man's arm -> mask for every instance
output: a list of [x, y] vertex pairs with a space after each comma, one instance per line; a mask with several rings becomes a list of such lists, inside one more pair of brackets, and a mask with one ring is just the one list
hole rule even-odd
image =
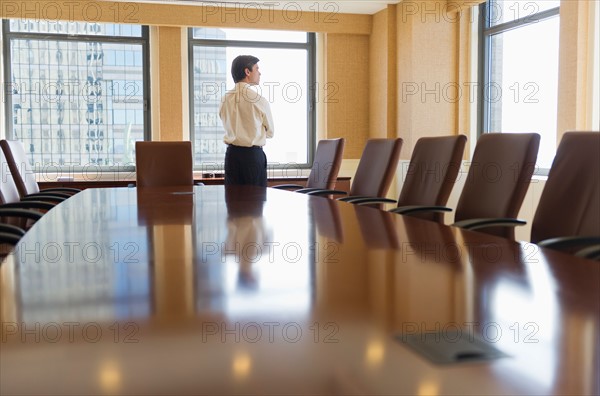
[[272, 138], [274, 135], [274, 125], [272, 115], [269, 104], [267, 102], [265, 107], [264, 105], [263, 122], [263, 127], [265, 130], [267, 139], [268, 138]]

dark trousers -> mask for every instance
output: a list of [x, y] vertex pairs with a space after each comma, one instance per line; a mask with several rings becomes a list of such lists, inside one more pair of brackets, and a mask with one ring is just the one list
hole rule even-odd
[[226, 151], [225, 160], [225, 185], [254, 185], [263, 187], [267, 187], [267, 160], [262, 147], [244, 147], [229, 145]]

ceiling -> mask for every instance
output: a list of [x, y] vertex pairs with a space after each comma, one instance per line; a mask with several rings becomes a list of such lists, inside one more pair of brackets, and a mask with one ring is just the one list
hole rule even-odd
[[368, 1], [348, 0], [344, 1], [310, 0], [298, 0], [294, 1], [280, 0], [177, 0], [142, 0], [138, 2], [147, 2], [167, 4], [196, 4], [200, 6], [219, 6], [242, 7], [249, 7], [267, 9], [283, 9], [309, 11], [320, 11], [326, 13], [343, 13], [366, 14], [373, 14], [387, 7], [388, 4], [396, 4], [402, 0], [374, 0]]

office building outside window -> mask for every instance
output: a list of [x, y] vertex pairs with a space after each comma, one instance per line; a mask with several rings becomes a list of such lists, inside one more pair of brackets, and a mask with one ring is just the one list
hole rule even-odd
[[483, 83], [480, 91], [479, 132], [533, 132], [541, 134], [541, 140], [537, 163], [538, 173], [542, 174], [549, 169], [555, 154], [557, 145], [558, 56], [559, 44], [559, 0], [530, 1], [502, 0], [488, 0], [480, 8], [480, 79]]
[[226, 146], [223, 142], [224, 131], [218, 112], [222, 96], [235, 85], [230, 72], [232, 60], [239, 55], [254, 55], [260, 59], [261, 82], [256, 88], [270, 103], [275, 125], [275, 138], [267, 140], [265, 151], [271, 168], [291, 168], [306, 167], [310, 164], [315, 140], [314, 81], [314, 34], [301, 32], [206, 28], [193, 28], [189, 30], [190, 76], [190, 113], [191, 137], [194, 149], [194, 167], [207, 172], [223, 170]]
[[149, 136], [148, 97], [148, 29], [143, 26], [17, 19], [3, 22], [5, 65], [5, 84], [7, 124], [7, 138], [23, 141], [31, 165], [38, 169], [52, 167], [73, 170], [93, 167], [120, 171], [134, 166], [134, 142]]

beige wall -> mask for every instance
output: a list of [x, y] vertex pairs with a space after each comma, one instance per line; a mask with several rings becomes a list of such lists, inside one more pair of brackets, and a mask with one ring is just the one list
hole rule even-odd
[[326, 43], [327, 58], [326, 63], [326, 81], [333, 90], [327, 101], [327, 137], [346, 137], [344, 153], [344, 158], [359, 158], [365, 143], [369, 135], [369, 39], [368, 35], [327, 34]]
[[594, 28], [593, 24], [594, 2], [590, 0], [569, 1], [561, 0], [560, 19], [559, 74], [558, 119], [557, 143], [565, 132], [572, 130], [592, 130], [592, 110], [593, 90], [592, 85], [593, 77], [592, 72], [594, 52]]
[[286, 10], [276, 10], [266, 5], [258, 7], [250, 5], [242, 7], [235, 3], [230, 7], [219, 7], [217, 1], [214, 5], [207, 2], [198, 2], [205, 5], [187, 5], [179, 3], [152, 3], [99, 0], [86, 2], [43, 0], [21, 0], [15, 1], [3, 0], [0, 9], [0, 16], [7, 19], [26, 18], [50, 20], [60, 20], [136, 24], [155, 26], [176, 26], [185, 27], [200, 26], [274, 29], [357, 34], [369, 34], [371, 29], [371, 17], [367, 15], [344, 14], [325, 12], [320, 13], [308, 11], [296, 12], [296, 8], [290, 7]]
[[[436, 136], [456, 134], [457, 106], [454, 97], [452, 85], [457, 83], [458, 73], [458, 42], [458, 24], [432, 14], [414, 13], [410, 7], [415, 7], [413, 2], [398, 4], [397, 18], [399, 22], [397, 35], [398, 45], [397, 63], [398, 89], [398, 111], [397, 124], [398, 136], [404, 138], [404, 143], [401, 158], [409, 158], [415, 143], [421, 136]], [[431, 10], [445, 5], [445, 1], [428, 3]]]
[[187, 117], [189, 104], [187, 83], [188, 79], [187, 67], [187, 37], [186, 30], [178, 27], [160, 26], [151, 28], [151, 65], [157, 69], [159, 73], [152, 73], [151, 105], [152, 123], [152, 139], [163, 141], [189, 140], [189, 122]]
[[373, 29], [370, 37], [369, 46], [370, 70], [369, 87], [370, 85], [369, 124], [370, 131], [369, 138], [392, 138], [397, 136], [396, 121], [398, 107], [397, 106], [397, 34], [396, 6], [393, 5], [373, 16]]
[[388, 62], [389, 54], [389, 36], [388, 31], [389, 13], [386, 9], [374, 15], [373, 20], [373, 28], [369, 42], [369, 60], [371, 65], [369, 79], [369, 113], [371, 116], [369, 122], [370, 137], [385, 137], [388, 126], [390, 123], [387, 116], [389, 88]]

